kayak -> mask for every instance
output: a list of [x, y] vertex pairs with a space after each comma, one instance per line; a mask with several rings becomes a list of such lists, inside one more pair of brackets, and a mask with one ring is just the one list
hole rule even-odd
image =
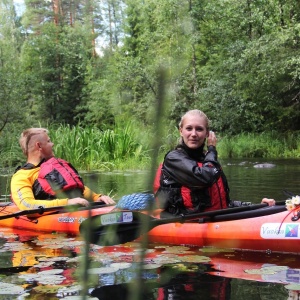
[[77, 209], [74, 211], [67, 211], [72, 209], [71, 208], [63, 207], [52, 208], [45, 213], [42, 208], [40, 213], [33, 213], [39, 210], [19, 211], [18, 207], [12, 203], [5, 203], [0, 206], [0, 226], [18, 229], [29, 230], [52, 233], [56, 232], [60, 232], [75, 235], [79, 234], [79, 225], [90, 216], [105, 214], [114, 210], [115, 206], [99, 205], [92, 206], [91, 209], [83, 208]]
[[154, 199], [153, 195], [148, 193], [133, 193], [135, 194], [126, 195], [121, 198], [116, 205], [109, 205], [93, 202], [89, 208], [74, 206], [64, 206], [44, 208], [40, 207], [33, 209], [20, 211], [16, 205], [12, 202], [0, 203], [0, 226], [11, 228], [38, 231], [48, 233], [59, 232], [76, 235], [80, 234], [80, 226], [84, 221], [90, 217], [111, 213], [112, 211], [127, 210], [148, 210], [149, 204], [153, 203]]
[[[265, 204], [252, 205], [244, 207], [239, 207], [199, 213], [162, 219], [156, 209], [151, 215], [146, 213], [149, 200], [144, 194], [139, 193], [127, 196], [125, 205], [107, 206], [108, 205], [93, 206], [89, 209], [83, 208], [70, 211], [64, 207], [60, 207], [41, 210], [40, 215], [36, 215], [39, 209], [20, 212], [14, 204], [0, 206], [0, 226], [28, 230], [47, 232], [60, 232], [77, 235], [81, 233], [87, 227], [90, 234], [89, 242], [102, 245], [112, 245], [121, 244], [138, 239], [146, 233], [150, 243], [154, 243], [174, 245], [187, 245], [203, 247], [219, 247], [238, 250], [290, 253], [300, 254], [300, 229], [299, 212], [288, 212], [283, 204], [270, 207]], [[90, 229], [89, 216], [91, 216], [94, 227]], [[145, 221], [149, 223], [148, 227], [144, 225]], [[143, 196], [145, 201], [140, 201]], [[113, 232], [116, 237], [111, 237]]]
[[[186, 215], [162, 217], [159, 210], [154, 210], [151, 215], [142, 212], [126, 210], [98, 216], [92, 217], [92, 222], [97, 225], [91, 231], [92, 238], [90, 242], [101, 245], [108, 245], [121, 244], [138, 239], [146, 235], [149, 242], [164, 245], [183, 245], [205, 247], [216, 247], [236, 250], [255, 251], [300, 254], [300, 212], [299, 207], [292, 211], [287, 210], [285, 200], [281, 203], [279, 202], [274, 206], [269, 206], [266, 204], [258, 204], [197, 213]], [[114, 231], [114, 238], [110, 235]], [[80, 225], [84, 228], [84, 224]]]
[[[246, 212], [237, 213], [235, 217], [230, 215], [218, 216], [211, 219], [210, 222], [201, 223], [197, 222], [179, 223], [170, 223], [161, 225], [154, 228], [148, 233], [148, 238], [150, 242], [154, 243], [178, 245], [191, 245], [203, 247], [218, 247], [232, 249], [252, 251], [263, 251], [268, 253], [275, 252], [300, 254], [300, 223], [299, 219], [294, 221], [292, 220], [293, 214], [289, 214], [287, 210], [281, 211], [276, 205], [275, 207], [268, 207]], [[258, 216], [261, 212], [267, 211], [273, 213], [266, 215]], [[229, 220], [231, 217], [236, 219]]]

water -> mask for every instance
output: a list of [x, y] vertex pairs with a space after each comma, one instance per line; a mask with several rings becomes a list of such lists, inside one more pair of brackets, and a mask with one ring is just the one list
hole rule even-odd
[[[208, 253], [196, 248], [180, 249], [181, 248], [150, 245], [146, 260], [149, 265], [158, 264], [142, 273], [145, 280], [144, 299], [186, 300], [190, 299], [253, 300], [259, 299], [280, 300], [299, 299], [300, 269], [299, 255], [284, 255], [265, 253], [253, 253], [225, 251], [221, 249]], [[62, 235], [46, 235], [30, 232], [26, 233], [0, 228], [0, 284], [13, 284], [17, 286], [26, 286], [27, 292], [21, 299], [63, 299], [70, 295], [75, 295], [79, 293], [77, 288], [79, 263], [77, 259], [81, 251], [80, 238], [71, 239]], [[257, 203], [264, 197], [270, 197], [280, 201], [286, 199], [285, 190], [300, 195], [299, 181], [300, 160], [223, 160], [222, 165], [230, 185], [232, 199]], [[99, 299], [124, 299], [130, 291], [127, 284], [128, 280], [134, 278], [137, 260], [135, 249], [138, 246], [133, 243], [126, 246], [121, 245], [104, 249], [93, 247], [91, 254], [93, 268], [108, 268], [106, 274], [93, 276], [90, 281], [90, 294]], [[133, 172], [83, 173], [84, 182], [93, 190], [112, 195], [116, 199], [129, 194], [149, 190], [149, 173], [144, 171]], [[0, 190], [2, 195], [8, 195], [10, 176], [0, 176]], [[124, 263], [130, 263], [130, 267], [113, 272], [111, 270], [112, 263], [119, 263], [124, 267]], [[57, 270], [57, 274], [49, 273], [46, 282], [44, 277], [25, 277], [34, 274], [41, 276], [39, 272], [47, 272]], [[255, 168], [254, 165], [259, 163], [270, 163], [276, 165], [272, 168]], [[265, 271], [264, 267], [280, 266], [282, 268]], [[17, 299], [16, 295], [11, 295], [2, 299]], [[253, 274], [245, 272], [247, 270], [257, 270]], [[296, 284], [290, 291], [288, 287], [292, 284]], [[210, 261], [201, 262], [201, 257]], [[0, 299], [4, 288], [1, 286]], [[15, 290], [9, 285], [10, 292]]]
[[[277, 200], [285, 200], [288, 196], [284, 193], [284, 189], [295, 194], [300, 194], [299, 180], [300, 168], [300, 160], [291, 159], [291, 160], [257, 160], [223, 160], [222, 165], [230, 186], [230, 191], [231, 198], [235, 200], [248, 201], [255, 203], [259, 203], [263, 197], [273, 198]], [[84, 174], [84, 179], [87, 185], [93, 188], [104, 193], [111, 193], [117, 198], [131, 193], [145, 191], [149, 190], [149, 172], [132, 172], [118, 173], [120, 172], [93, 174]], [[273, 168], [256, 168], [253, 166], [263, 163], [275, 164]]]
[[[285, 200], [288, 196], [283, 192], [286, 190], [295, 194], [300, 194], [299, 180], [300, 168], [300, 159], [272, 160], [265, 160], [261, 159], [249, 160], [234, 160], [222, 160], [221, 162], [229, 183], [231, 192], [231, 198], [235, 200], [248, 201], [258, 204], [263, 197], [269, 197], [278, 200]], [[112, 195], [116, 200], [122, 196], [136, 192], [149, 191], [151, 184], [149, 184], [149, 172], [145, 171], [129, 171], [127, 172], [108, 172], [98, 173], [90, 172], [82, 173], [85, 184], [90, 187], [95, 191]], [[0, 195], [9, 194], [9, 188], [10, 174], [0, 176]], [[275, 164], [274, 168], [255, 168], [254, 165], [264, 163]]]

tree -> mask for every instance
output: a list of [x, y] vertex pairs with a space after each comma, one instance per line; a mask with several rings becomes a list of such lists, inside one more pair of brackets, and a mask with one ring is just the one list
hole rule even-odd
[[91, 56], [91, 52], [92, 45], [87, 43], [85, 32], [80, 26], [58, 28], [55, 24], [51, 23], [42, 26], [40, 35], [31, 35], [23, 46], [23, 67], [26, 74], [26, 81], [28, 88], [27, 98], [32, 104], [32, 108], [31, 113], [44, 120], [51, 120], [60, 123], [64, 123], [72, 124], [76, 123], [77, 106], [81, 104], [82, 92], [84, 85], [87, 63]]
[[19, 50], [22, 39], [19, 25], [19, 21], [14, 8], [13, 1], [9, 0], [2, 0], [0, 3], [0, 112], [1, 110], [0, 119], [0, 132], [4, 130], [5, 127], [15, 122], [24, 118], [25, 114], [25, 110], [20, 111], [18, 107], [23, 107], [22, 96], [24, 87], [22, 81], [20, 70], [20, 55]]

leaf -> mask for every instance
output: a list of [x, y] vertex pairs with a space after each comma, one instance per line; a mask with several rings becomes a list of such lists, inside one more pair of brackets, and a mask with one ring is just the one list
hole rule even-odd
[[25, 291], [23, 287], [16, 285], [8, 283], [0, 282], [0, 294], [3, 295], [19, 295], [23, 293]]
[[285, 285], [285, 288], [289, 290], [300, 291], [300, 284], [292, 283], [294, 284]]

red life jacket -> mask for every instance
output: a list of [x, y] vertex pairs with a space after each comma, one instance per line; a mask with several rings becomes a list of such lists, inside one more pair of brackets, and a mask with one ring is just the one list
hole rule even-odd
[[[209, 193], [210, 201], [210, 205], [203, 210], [205, 211], [209, 211], [227, 208], [229, 203], [229, 199], [226, 185], [222, 176], [220, 176], [216, 182], [212, 186], [207, 188]], [[180, 191], [184, 207], [189, 211], [193, 211], [195, 208], [192, 200], [192, 196], [191, 189], [185, 186], [181, 186]], [[162, 170], [163, 164], [160, 164], [156, 173], [153, 186], [154, 190], [154, 194], [156, 194], [161, 186], [160, 181]], [[203, 163], [199, 162], [197, 166], [202, 167]]]
[[40, 169], [38, 177], [38, 181], [45, 192], [51, 195], [55, 195], [58, 191], [66, 191], [76, 189], [82, 190], [83, 193], [84, 185], [82, 179], [75, 168], [71, 164], [64, 160], [59, 158], [52, 157], [40, 165]]
[[[43, 162], [39, 166], [40, 168], [38, 177], [33, 185], [33, 192], [36, 199], [47, 200], [51, 200], [57, 198], [67, 198], [81, 197], [83, 194], [84, 184], [82, 179], [75, 168], [65, 160], [53, 157]], [[25, 168], [26, 169], [34, 167], [35, 166], [26, 165]]]

